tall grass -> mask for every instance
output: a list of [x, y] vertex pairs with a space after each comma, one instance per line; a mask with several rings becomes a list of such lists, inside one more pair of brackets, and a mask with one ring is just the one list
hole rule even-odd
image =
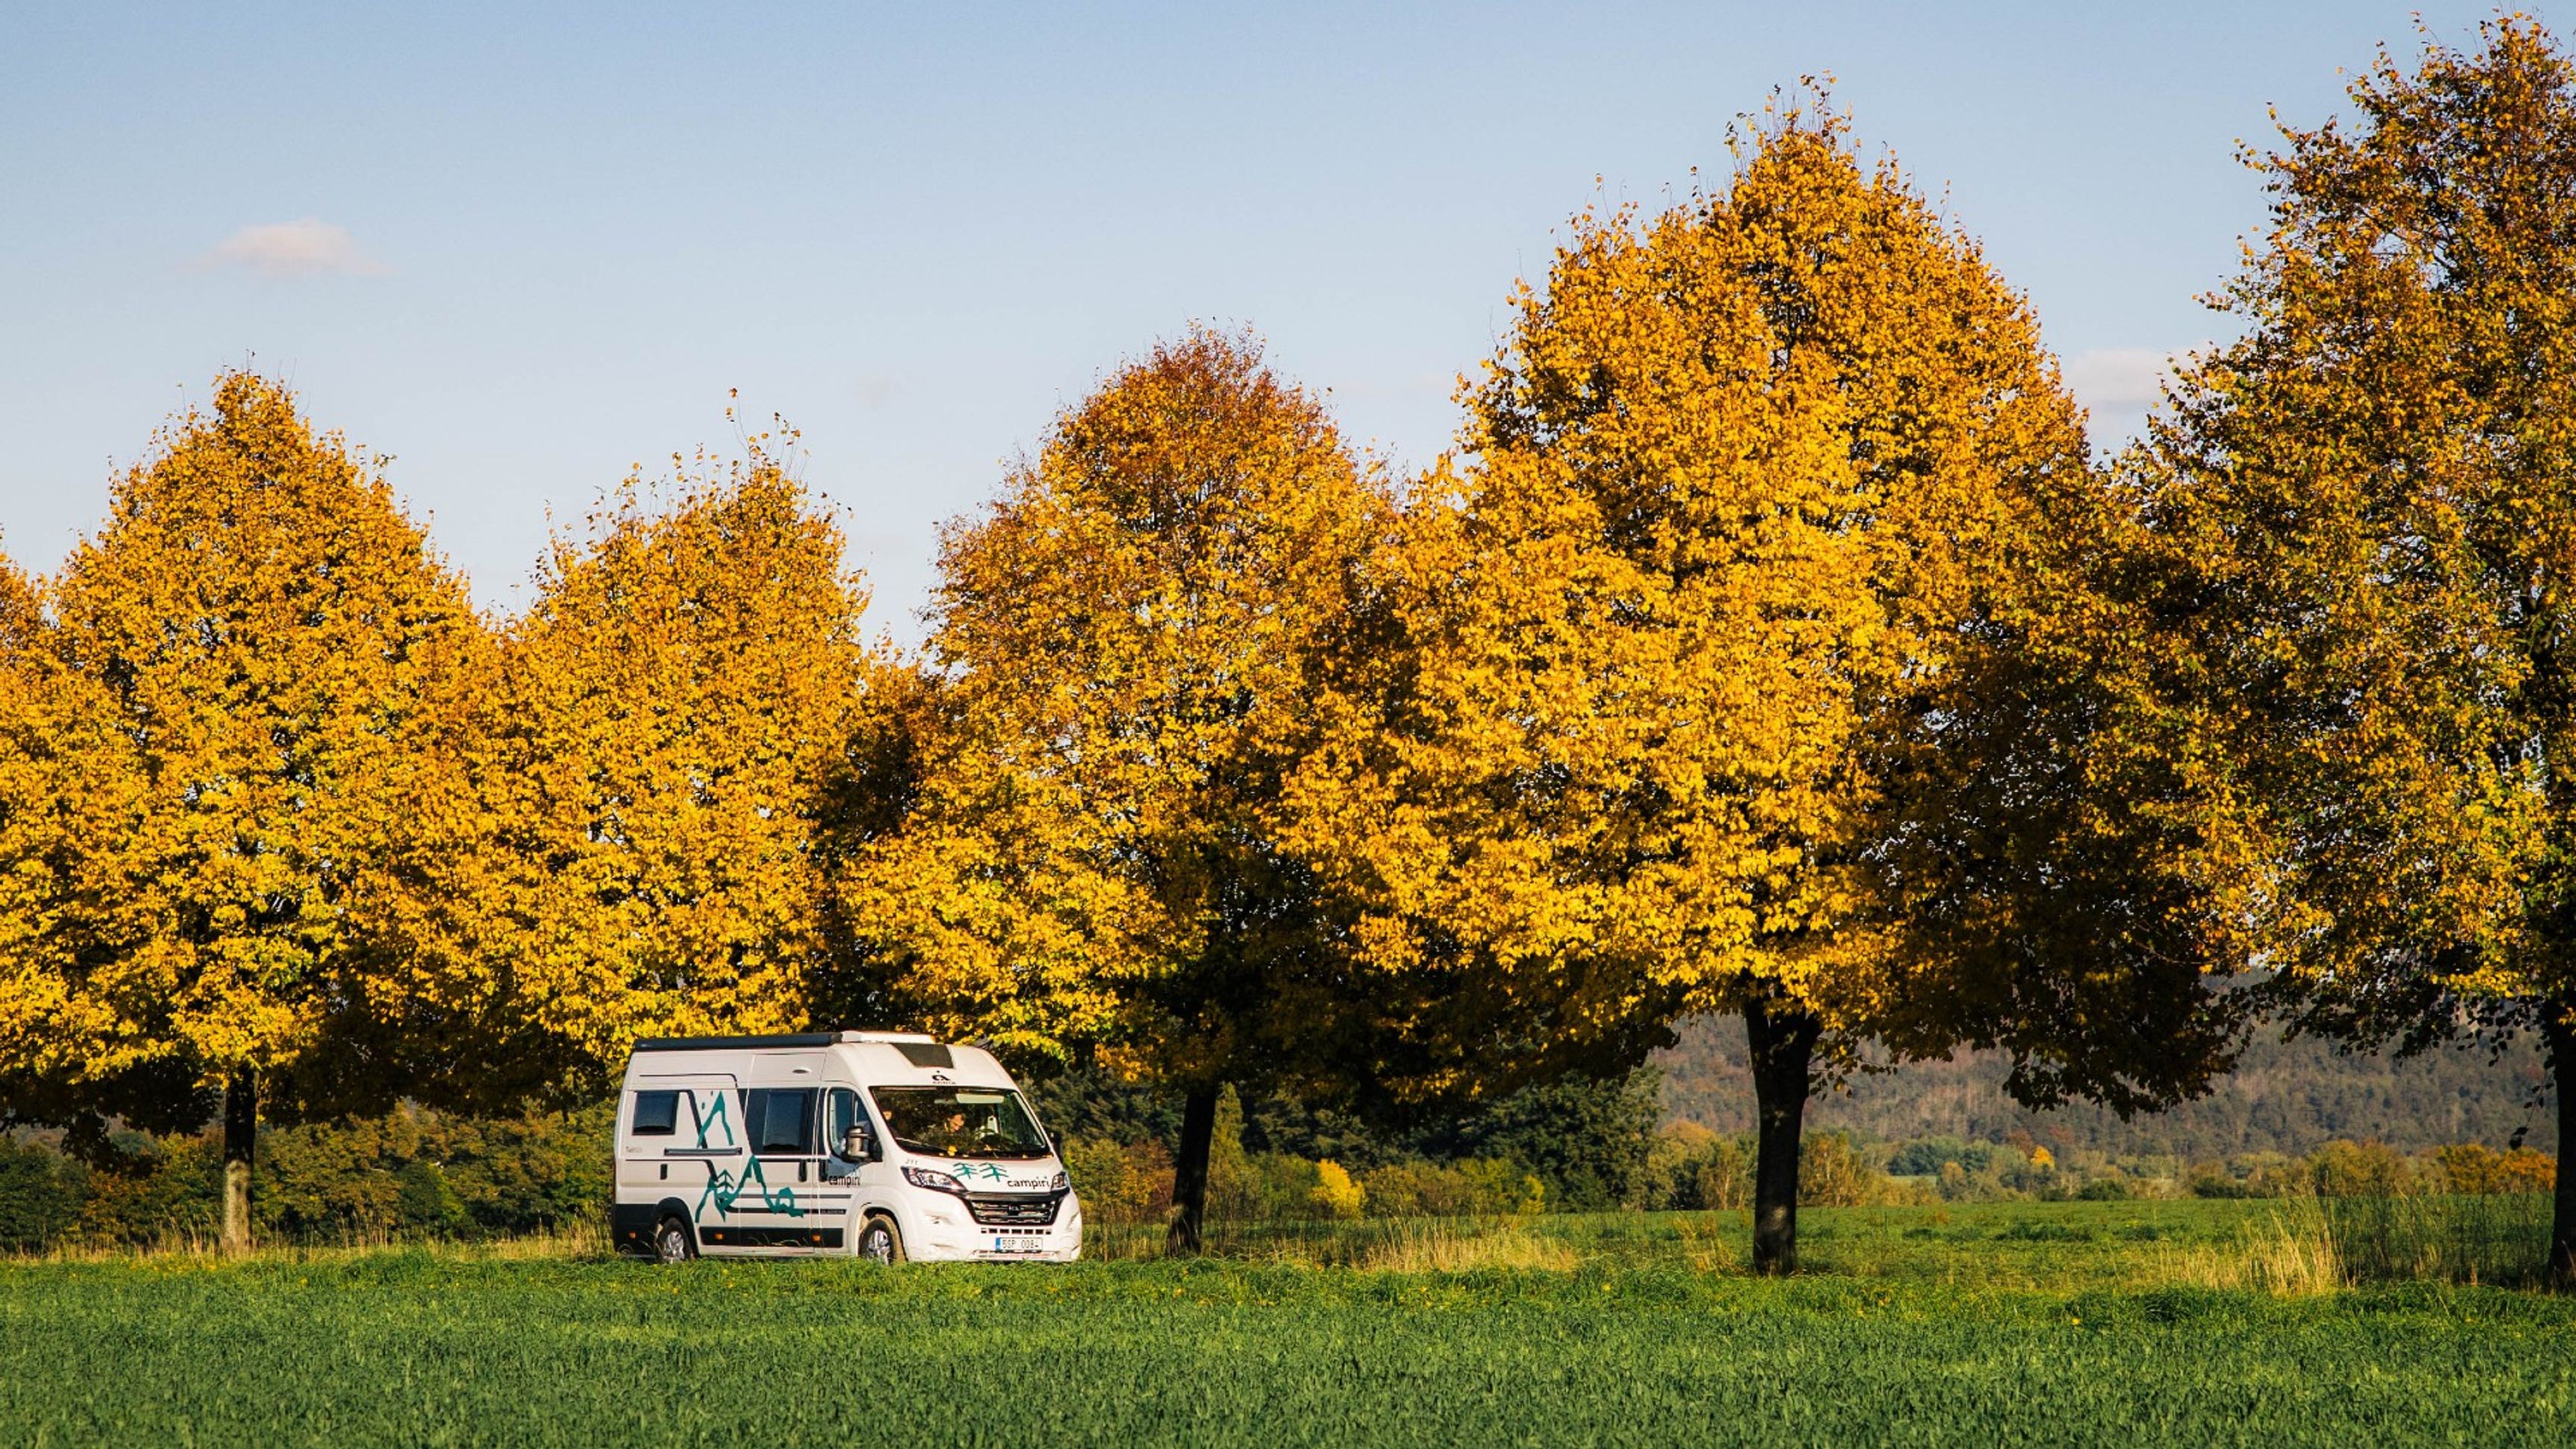
[[2524, 1286], [2541, 1280], [2545, 1263], [2552, 1201], [2544, 1194], [2495, 1194], [2491, 1195], [2418, 1195], [2322, 1198], [2315, 1200], [2326, 1234], [2350, 1283], [2424, 1280]]
[[2247, 1223], [2235, 1240], [2175, 1249], [2165, 1254], [2157, 1276], [2176, 1283], [2199, 1287], [2246, 1290], [2288, 1297], [2305, 1297], [2335, 1292], [2348, 1285], [2343, 1263], [2315, 1197], [2282, 1200], [2261, 1218]]
[[2286, 1296], [2306, 1296], [2369, 1284], [2415, 1281], [2526, 1287], [2543, 1281], [2551, 1202], [2542, 1194], [2405, 1194], [2360, 1196], [2301, 1196], [2278, 1200], [2264, 1217], [2249, 1222], [2234, 1243], [2201, 1246], [2170, 1255], [2166, 1267], [2172, 1278], [2200, 1286], [2249, 1289]]

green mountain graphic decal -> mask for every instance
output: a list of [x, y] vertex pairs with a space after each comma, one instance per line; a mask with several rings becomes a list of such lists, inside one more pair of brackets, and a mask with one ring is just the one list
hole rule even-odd
[[[738, 1146], [727, 1109], [727, 1093], [718, 1091], [713, 1094], [713, 1108], [701, 1111], [697, 1110], [696, 1093], [691, 1094], [693, 1112], [697, 1118], [697, 1148], [730, 1148]], [[711, 1144], [707, 1139], [711, 1127], [722, 1127], [722, 1141]]]
[[756, 1195], [756, 1201], [745, 1206], [742, 1210], [800, 1217], [805, 1216], [792, 1187], [782, 1186], [773, 1189], [767, 1182], [759, 1160], [754, 1157], [740, 1175], [728, 1173], [709, 1163], [710, 1178], [697, 1206], [696, 1214], [703, 1219], [711, 1202], [719, 1215], [729, 1215], [736, 1210], [736, 1204]]

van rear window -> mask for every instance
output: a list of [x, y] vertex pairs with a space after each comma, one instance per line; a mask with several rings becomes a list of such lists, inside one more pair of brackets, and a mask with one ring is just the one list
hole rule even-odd
[[635, 1092], [635, 1102], [630, 1135], [639, 1136], [665, 1136], [675, 1134], [680, 1092], [669, 1090]]

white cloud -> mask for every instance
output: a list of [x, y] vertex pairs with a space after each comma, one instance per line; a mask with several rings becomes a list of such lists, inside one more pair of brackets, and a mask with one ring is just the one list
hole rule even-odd
[[312, 218], [244, 227], [220, 244], [206, 260], [209, 265], [239, 266], [274, 277], [328, 274], [381, 275], [390, 269], [363, 253], [347, 229]]
[[2084, 352], [2066, 360], [2061, 371], [2069, 389], [2081, 403], [2096, 411], [2140, 411], [2161, 402], [2163, 385], [2176, 360], [2194, 349], [2113, 348]]

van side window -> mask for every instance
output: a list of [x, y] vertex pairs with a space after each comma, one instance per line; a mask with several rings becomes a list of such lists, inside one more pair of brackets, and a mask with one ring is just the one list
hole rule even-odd
[[814, 1151], [814, 1133], [817, 1090], [809, 1089], [755, 1089], [748, 1092], [746, 1106], [754, 1153], [764, 1154], [806, 1154]]
[[832, 1088], [828, 1094], [827, 1127], [824, 1145], [836, 1155], [841, 1155], [852, 1128], [865, 1128], [865, 1120], [860, 1111], [857, 1094], [849, 1088]]
[[666, 1136], [675, 1134], [680, 1092], [669, 1090], [635, 1092], [631, 1132], [633, 1136]]

